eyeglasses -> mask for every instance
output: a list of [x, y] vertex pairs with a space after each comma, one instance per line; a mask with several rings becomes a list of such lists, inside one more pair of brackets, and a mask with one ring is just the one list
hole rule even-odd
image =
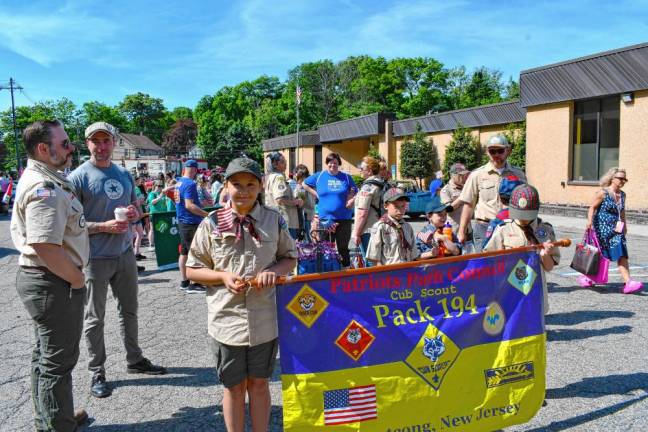
[[504, 154], [506, 150], [503, 148], [490, 148], [489, 147], [488, 152], [490, 155], [500, 155]]
[[625, 177], [614, 177], [614, 178], [624, 182], [628, 182], [628, 179]]

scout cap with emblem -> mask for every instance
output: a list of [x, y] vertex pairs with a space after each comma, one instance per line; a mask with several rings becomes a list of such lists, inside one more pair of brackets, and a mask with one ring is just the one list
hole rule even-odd
[[440, 213], [448, 210], [448, 206], [447, 205], [442, 203], [440, 197], [436, 196], [434, 196], [431, 201], [427, 203], [425, 210], [426, 215], [427, 214], [436, 213]]
[[261, 168], [259, 164], [255, 161], [251, 159], [243, 157], [234, 159], [229, 163], [226, 169], [224, 178], [227, 180], [232, 176], [239, 173], [248, 173], [254, 175], [260, 182], [263, 176]]
[[117, 132], [115, 127], [106, 122], [96, 122], [93, 123], [85, 129], [85, 139], [89, 139], [96, 133], [101, 131], [109, 134], [114, 138]]
[[511, 219], [526, 220], [533, 220], [537, 218], [540, 206], [539, 195], [538, 191], [532, 186], [527, 184], [523, 184], [516, 187], [512, 192], [509, 207], [509, 214]]
[[469, 172], [470, 172], [465, 166], [464, 164], [457, 162], [452, 165], [449, 170], [451, 175], [458, 175], [465, 174]]
[[509, 148], [510, 144], [505, 136], [501, 134], [499, 134], [492, 136], [488, 141], [486, 147], [496, 147]]
[[383, 202], [387, 203], [390, 202], [394, 202], [402, 199], [403, 200], [410, 201], [410, 199], [405, 193], [402, 189], [393, 187], [387, 190], [383, 195]]

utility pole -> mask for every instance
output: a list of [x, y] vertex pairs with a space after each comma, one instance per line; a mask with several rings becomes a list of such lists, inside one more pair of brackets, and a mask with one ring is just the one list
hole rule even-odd
[[299, 163], [300, 141], [300, 108], [301, 102], [302, 92], [301, 88], [299, 84], [299, 73], [297, 74], [296, 97], [296, 155], [296, 159], [295, 164], [298, 165]]
[[10, 90], [11, 95], [12, 111], [12, 117], [13, 127], [15, 142], [15, 148], [17, 167], [17, 172], [19, 176], [20, 174], [21, 165], [20, 158], [20, 154], [18, 134], [16, 126], [15, 102], [14, 97], [14, 90], [22, 90], [23, 88], [19, 86], [13, 86], [17, 83], [10, 77], [9, 86], [10, 87], [0, 86], [0, 90], [6, 89]]

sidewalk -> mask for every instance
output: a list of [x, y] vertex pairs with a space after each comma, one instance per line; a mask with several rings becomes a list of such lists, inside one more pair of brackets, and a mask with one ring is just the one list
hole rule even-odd
[[[567, 217], [548, 214], [540, 214], [539, 217], [543, 220], [550, 223], [555, 227], [571, 228], [585, 231], [586, 219], [584, 218]], [[628, 235], [648, 237], [648, 225], [628, 224]]]

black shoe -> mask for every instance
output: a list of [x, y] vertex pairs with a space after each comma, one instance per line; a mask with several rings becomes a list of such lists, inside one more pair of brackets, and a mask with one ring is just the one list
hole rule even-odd
[[188, 290], [190, 283], [190, 281], [188, 280], [185, 280], [181, 281], [180, 287], [179, 289], [184, 292], [185, 292]]
[[186, 293], [191, 294], [198, 293], [198, 294], [202, 293], [202, 294], [206, 293], [206, 288], [199, 284], [195, 284], [193, 283], [189, 285], [189, 286], [185, 291]]
[[137, 269], [138, 273], [145, 271], [145, 267], [143, 266], [137, 266]]
[[108, 397], [112, 394], [112, 390], [108, 384], [104, 375], [96, 375], [92, 377], [91, 388], [91, 395], [98, 398], [103, 398]]
[[162, 375], [167, 373], [167, 371], [164, 367], [152, 364], [147, 358], [144, 358], [138, 362], [132, 365], [127, 366], [127, 373], [138, 373], [152, 375]]
[[136, 260], [139, 261], [147, 259], [148, 258], [140, 253], [139, 253], [135, 255]]

